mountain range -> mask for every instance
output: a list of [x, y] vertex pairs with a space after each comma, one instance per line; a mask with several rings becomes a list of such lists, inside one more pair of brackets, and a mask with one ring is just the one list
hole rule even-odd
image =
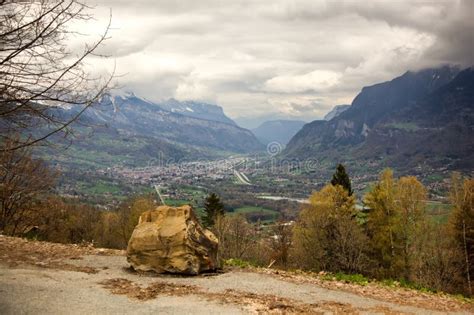
[[272, 120], [270, 121], [266, 121], [256, 128], [252, 129], [251, 130], [256, 137], [265, 145], [272, 142], [277, 142], [282, 145], [286, 145], [291, 138], [306, 124], [306, 122], [297, 120]]
[[237, 125], [233, 120], [226, 116], [222, 108], [222, 107], [216, 105], [204, 103], [193, 101], [179, 101], [173, 98], [163, 102], [161, 102], [158, 105], [163, 109], [175, 113], [190, 117], [207, 120], [220, 122], [230, 124], [236, 126]]
[[[124, 164], [138, 166], [155, 163], [157, 159], [175, 160], [190, 160], [202, 158], [213, 158], [232, 153], [248, 153], [263, 150], [264, 147], [249, 130], [240, 127], [228, 117], [224, 113], [221, 107], [215, 105], [190, 101], [182, 102], [173, 99], [160, 103], [155, 103], [130, 93], [120, 94], [107, 94], [96, 104], [83, 113], [75, 127], [76, 138], [63, 154], [55, 154], [55, 159], [64, 162], [78, 162], [96, 165], [107, 166]], [[80, 108], [56, 108], [57, 115], [68, 116], [74, 115]]]
[[422, 70], [415, 72], [410, 71], [390, 81], [363, 88], [346, 110], [329, 120], [319, 120], [306, 124], [290, 141], [281, 155], [286, 158], [296, 158], [301, 159], [314, 158], [336, 161], [379, 160], [386, 166], [402, 168], [413, 168], [422, 164], [434, 167], [447, 167], [451, 169], [473, 169], [474, 165], [474, 68], [469, 68], [462, 70], [456, 67], [445, 66], [439, 68]]

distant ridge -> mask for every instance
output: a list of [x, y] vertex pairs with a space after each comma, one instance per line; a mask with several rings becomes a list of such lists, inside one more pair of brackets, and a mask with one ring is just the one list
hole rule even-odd
[[330, 120], [338, 116], [350, 107], [350, 105], [336, 105], [331, 111], [324, 116], [324, 120]]
[[427, 69], [416, 72], [409, 71], [393, 80], [366, 87], [357, 95], [349, 108], [329, 121], [314, 121], [306, 125], [291, 139], [283, 153], [284, 157], [303, 158], [328, 158], [332, 160], [340, 160], [353, 161], [369, 159], [378, 159], [388, 166], [404, 168], [410, 168], [422, 163], [435, 167], [446, 165], [452, 169], [474, 169], [474, 72], [471, 67], [462, 71], [456, 67], [445, 66], [439, 68]]
[[[103, 166], [122, 164], [141, 166], [161, 158], [176, 160], [190, 160], [202, 158], [214, 158], [231, 153], [248, 153], [263, 150], [264, 147], [249, 130], [241, 128], [225, 115], [220, 106], [190, 101], [182, 102], [172, 100], [162, 103], [155, 103], [139, 97], [132, 93], [127, 93], [106, 94], [97, 105], [90, 108], [82, 114], [76, 128], [81, 141], [73, 141], [71, 148], [64, 153], [69, 157], [56, 156], [61, 162], [73, 163], [80, 162], [79, 156], [87, 156], [87, 163]], [[68, 108], [55, 108], [56, 115], [72, 116], [80, 109], [75, 107]], [[86, 136], [92, 132], [94, 136]]]
[[285, 146], [291, 138], [305, 125], [305, 121], [293, 120], [273, 120], [262, 123], [259, 127], [251, 130], [255, 136], [265, 145], [271, 142], [277, 142]]

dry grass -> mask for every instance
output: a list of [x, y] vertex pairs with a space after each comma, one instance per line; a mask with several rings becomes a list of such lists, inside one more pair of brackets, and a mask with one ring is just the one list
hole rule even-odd
[[57, 269], [90, 273], [98, 273], [97, 269], [85, 266], [76, 266], [65, 261], [72, 259], [80, 259], [85, 255], [124, 255], [123, 251], [107, 249], [98, 249], [91, 246], [83, 246], [68, 244], [62, 244], [28, 240], [20, 238], [10, 237], [0, 235], [0, 262], [12, 267], [24, 265], [31, 265], [43, 268]]
[[397, 304], [411, 306], [440, 311], [465, 311], [474, 312], [474, 306], [472, 302], [464, 301], [447, 294], [437, 293], [425, 293], [410, 289], [394, 287], [387, 287], [377, 283], [370, 283], [364, 286], [356, 284], [337, 281], [330, 281], [322, 279], [317, 273], [303, 272], [296, 272], [277, 270], [262, 268], [251, 268], [252, 271], [271, 275], [286, 281], [290, 281], [294, 283], [310, 283], [325, 288], [335, 290], [342, 290], [348, 292], [357, 294], [361, 296], [368, 297]]
[[116, 279], [109, 279], [99, 283], [114, 294], [125, 295], [130, 298], [142, 301], [153, 299], [159, 296], [177, 296], [194, 295], [210, 301], [216, 301], [223, 304], [233, 304], [241, 306], [249, 311], [261, 314], [325, 314], [329, 313], [338, 314], [357, 314], [371, 312], [390, 315], [400, 313], [392, 311], [388, 308], [384, 307], [368, 308], [355, 308], [349, 304], [327, 301], [309, 304], [300, 302], [292, 299], [266, 294], [259, 294], [236, 290], [228, 289], [222, 292], [210, 292], [197, 286], [168, 283], [169, 282], [155, 282], [144, 288], [128, 279], [118, 278]]
[[118, 278], [116, 279], [111, 279], [105, 280], [99, 283], [105, 288], [110, 290], [112, 293], [120, 295], [127, 295], [128, 297], [140, 300], [149, 300], [155, 298], [159, 295], [170, 295], [179, 296], [191, 294], [199, 290], [196, 286], [186, 285], [181, 285], [163, 282], [157, 282], [152, 284], [145, 288], [143, 288], [127, 279]]

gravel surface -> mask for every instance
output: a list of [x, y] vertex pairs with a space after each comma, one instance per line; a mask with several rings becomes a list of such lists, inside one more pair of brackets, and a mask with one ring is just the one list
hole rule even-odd
[[104, 289], [98, 283], [99, 278], [107, 277], [106, 273], [92, 274], [86, 274], [75, 272], [44, 269], [2, 269], [0, 271], [0, 314], [123, 314], [209, 314], [210, 311], [221, 314], [241, 314], [245, 312], [237, 305], [225, 305], [207, 300], [191, 295], [185, 297], [173, 296], [161, 296], [149, 301], [137, 301], [122, 295], [115, 295]]
[[[317, 283], [307, 277], [288, 275], [283, 272], [269, 271], [254, 271], [243, 269], [234, 269], [223, 273], [189, 277], [165, 275], [138, 274], [131, 271], [122, 252], [106, 252], [100, 250], [72, 247], [74, 251], [67, 251], [69, 245], [59, 245], [40, 242], [28, 242], [18, 239], [1, 237], [0, 242], [0, 314], [149, 314], [153, 313], [168, 314], [233, 314], [266, 313], [377, 314], [446, 314], [448, 310], [454, 310], [453, 314], [473, 314], [467, 307], [443, 297], [426, 296], [416, 292], [409, 292], [415, 301], [424, 301], [429, 303], [404, 303], [404, 299], [386, 298], [375, 298], [368, 294], [344, 289], [343, 284], [335, 283], [338, 288], [328, 288], [325, 283]], [[441, 307], [446, 301], [450, 302]]]

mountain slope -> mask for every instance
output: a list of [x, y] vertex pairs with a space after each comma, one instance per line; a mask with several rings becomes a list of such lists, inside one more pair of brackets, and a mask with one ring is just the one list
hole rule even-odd
[[300, 130], [305, 123], [304, 121], [286, 120], [274, 120], [272, 121], [268, 121], [263, 123], [258, 127], [252, 130], [253, 133], [262, 143], [267, 144], [274, 141], [279, 143], [285, 146], [291, 138]]
[[231, 119], [224, 114], [222, 107], [215, 105], [200, 102], [192, 101], [184, 101], [180, 102], [173, 98], [163, 102], [157, 104], [164, 109], [173, 113], [177, 113], [182, 115], [201, 119], [214, 121], [221, 122], [233, 125], [237, 124]]
[[333, 109], [324, 116], [324, 120], [328, 120], [328, 121], [338, 116], [350, 107], [350, 105], [335, 105]]
[[408, 72], [394, 80], [363, 88], [352, 103], [351, 107], [330, 121], [315, 121], [306, 125], [292, 138], [284, 152], [285, 157], [309, 158], [314, 157], [351, 160], [366, 159], [382, 159], [390, 166], [411, 167], [423, 161], [432, 165], [447, 164], [449, 160], [453, 167], [474, 167], [473, 163], [467, 160], [473, 155], [473, 108], [474, 104], [473, 87], [474, 77], [472, 67], [461, 72], [457, 68], [443, 67], [436, 69], [429, 69], [416, 72]]
[[[144, 165], [162, 158], [175, 161], [183, 159], [211, 158], [230, 153], [246, 153], [261, 150], [263, 146], [250, 131], [239, 127], [223, 114], [222, 108], [212, 105], [202, 104], [193, 106], [193, 108], [201, 107], [201, 113], [206, 111], [221, 115], [222, 120], [228, 119], [231, 123], [194, 117], [180, 113], [168, 111], [158, 104], [147, 101], [132, 94], [126, 95], [105, 95], [98, 105], [87, 110], [81, 117], [76, 127], [79, 132], [80, 141], [74, 141], [71, 147], [63, 153], [69, 157], [64, 157], [65, 160], [73, 160], [79, 157], [89, 158], [90, 162], [106, 166], [121, 164]], [[58, 109], [57, 115], [70, 116], [77, 112], [78, 108]], [[183, 103], [181, 107], [190, 107], [190, 103]]]

